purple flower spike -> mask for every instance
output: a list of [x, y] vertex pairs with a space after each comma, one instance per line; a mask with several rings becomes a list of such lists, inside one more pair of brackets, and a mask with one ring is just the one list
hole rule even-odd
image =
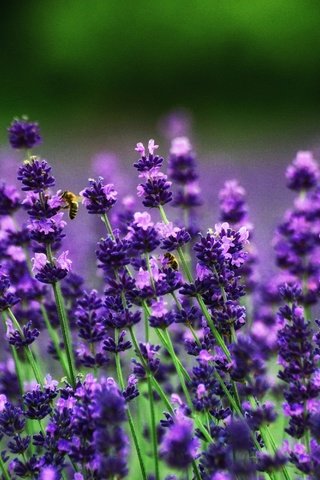
[[173, 139], [170, 151], [170, 156], [168, 162], [168, 174], [170, 178], [179, 184], [183, 185], [194, 182], [198, 177], [196, 170], [196, 162], [194, 154], [192, 152], [192, 147], [190, 142], [187, 137], [180, 137]]
[[224, 187], [220, 190], [219, 195], [221, 215], [221, 220], [224, 222], [228, 222], [231, 224], [237, 224], [242, 223], [246, 220], [247, 214], [246, 193], [243, 187], [239, 184], [237, 180], [232, 180], [225, 182]]
[[36, 273], [35, 277], [42, 283], [51, 284], [59, 281], [66, 277], [71, 268], [72, 261], [68, 257], [68, 251], [62, 252], [58, 258], [54, 259], [55, 263], [50, 263], [48, 260], [46, 255], [42, 253], [35, 253], [35, 255], [31, 260], [33, 264], [32, 270]]
[[193, 423], [191, 419], [185, 416], [181, 412], [177, 412], [176, 418], [165, 434], [161, 446], [161, 453], [165, 461], [170, 467], [185, 470], [192, 462], [196, 458], [199, 445], [198, 439], [194, 437], [193, 430]]
[[156, 145], [154, 145], [154, 140], [150, 139], [148, 145], [149, 154], [147, 156], [146, 154], [144, 145], [141, 142], [137, 143], [135, 150], [141, 155], [141, 157], [138, 162], [135, 163], [134, 166], [140, 173], [153, 171], [153, 172], [157, 171], [158, 172], [163, 162], [163, 158], [157, 155], [154, 155], [154, 151], [159, 147]]
[[0, 312], [4, 311], [9, 308], [10, 308], [19, 302], [19, 298], [13, 293], [9, 290], [10, 286], [10, 282], [8, 276], [3, 273], [0, 272]]
[[17, 149], [30, 149], [38, 145], [43, 141], [40, 135], [40, 131], [38, 123], [28, 121], [27, 119], [15, 119], [12, 123], [8, 129], [9, 139], [12, 148]]
[[104, 185], [102, 177], [97, 180], [89, 179], [89, 187], [81, 191], [80, 194], [83, 198], [82, 204], [83, 203], [87, 209], [89, 214], [99, 214], [101, 215], [106, 213], [113, 207], [116, 202], [117, 198], [117, 192], [115, 189], [113, 184]]
[[287, 169], [286, 173], [287, 185], [290, 189], [298, 191], [308, 190], [316, 186], [320, 173], [318, 164], [314, 158], [311, 152], [307, 151], [300, 151], [292, 163]]
[[172, 200], [172, 193], [170, 190], [171, 182], [167, 180], [167, 176], [160, 171], [163, 162], [163, 158], [153, 154], [159, 145], [155, 145], [154, 140], [150, 139], [148, 145], [149, 154], [146, 155], [144, 146], [141, 142], [137, 144], [136, 151], [142, 156], [134, 165], [140, 174], [139, 177], [145, 179], [146, 183], [138, 185], [137, 190], [138, 197], [143, 197], [143, 206], [153, 208], [164, 205]]
[[20, 198], [19, 194], [17, 190], [14, 186], [3, 183], [0, 187], [0, 216], [5, 215], [10, 215], [19, 208], [20, 204]]
[[39, 480], [58, 480], [60, 477], [60, 475], [55, 467], [51, 466], [47, 466], [43, 468], [42, 467], [40, 474]]
[[18, 173], [17, 179], [22, 182], [22, 190], [27, 191], [32, 191], [36, 193], [42, 192], [51, 187], [55, 186], [55, 180], [53, 176], [51, 176], [51, 167], [46, 160], [41, 160], [36, 157], [32, 157], [31, 161], [27, 161], [19, 168]]
[[39, 335], [40, 331], [32, 327], [32, 322], [28, 322], [22, 329], [23, 334], [14, 329], [12, 325], [11, 320], [7, 320], [7, 336], [9, 343], [17, 348], [25, 347], [32, 344]]

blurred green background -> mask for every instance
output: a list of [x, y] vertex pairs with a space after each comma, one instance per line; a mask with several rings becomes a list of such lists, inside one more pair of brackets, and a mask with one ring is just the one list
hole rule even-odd
[[[154, 137], [160, 145], [160, 153], [166, 155], [170, 141], [158, 124], [169, 113], [181, 108], [192, 120], [191, 138], [199, 157], [201, 182], [206, 200], [201, 214], [205, 228], [218, 219], [218, 192], [226, 179], [237, 177], [247, 190], [252, 219], [256, 227], [256, 242], [266, 256], [266, 265], [271, 268], [269, 244], [276, 224], [292, 199], [284, 187], [284, 169], [298, 150], [310, 149], [320, 158], [320, 0], [31, 0], [23, 2], [6, 2], [1, 9], [0, 48], [1, 73], [0, 78], [0, 146], [7, 149], [6, 129], [13, 117], [25, 114], [40, 123], [45, 143], [36, 151], [53, 165], [59, 188], [80, 191], [86, 184], [87, 178], [99, 174], [92, 167], [92, 158], [96, 152], [114, 152], [117, 164], [125, 166], [120, 173], [109, 162], [110, 177], [121, 194], [134, 193], [138, 181], [132, 168], [135, 159], [134, 144]], [[0, 169], [13, 182], [20, 155], [13, 162], [0, 147]]]
[[72, 138], [99, 138], [117, 134], [119, 141], [124, 131], [130, 129], [152, 132], [159, 117], [169, 110], [183, 107], [192, 113], [198, 138], [210, 145], [214, 143], [222, 148], [229, 145], [245, 146], [295, 141], [300, 144], [314, 142], [318, 135], [320, 114], [320, 2], [316, 0], [116, 0], [69, 0], [41, 1], [31, 0], [26, 2], [7, 2], [1, 11], [1, 50], [0, 103], [1, 143], [6, 141], [4, 129], [14, 115], [27, 113], [30, 118], [39, 120], [49, 143], [66, 143]]

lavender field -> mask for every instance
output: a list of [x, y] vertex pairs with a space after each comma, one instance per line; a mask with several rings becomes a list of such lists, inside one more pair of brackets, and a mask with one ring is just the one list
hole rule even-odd
[[[0, 195], [0, 308], [2, 320], [0, 386], [1, 479], [68, 480], [130, 479], [161, 480], [320, 479], [320, 337], [317, 313], [320, 289], [320, 168], [312, 151], [299, 150], [279, 177], [267, 166], [248, 175], [229, 164], [201, 164], [189, 138], [171, 129], [168, 152], [151, 139], [128, 146], [132, 160], [126, 164], [108, 151], [95, 154], [88, 174], [79, 166], [63, 176], [63, 166], [37, 153], [45, 150], [45, 140], [38, 124], [22, 117], [13, 121], [8, 129], [8, 142], [13, 152], [2, 153]], [[246, 181], [246, 190], [237, 178], [237, 174]], [[253, 200], [253, 216], [248, 199]], [[269, 217], [257, 214], [269, 211]], [[89, 180], [79, 185], [90, 174]]]

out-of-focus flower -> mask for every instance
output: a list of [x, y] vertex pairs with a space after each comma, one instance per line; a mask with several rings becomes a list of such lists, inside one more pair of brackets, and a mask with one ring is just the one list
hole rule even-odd
[[16, 149], [31, 149], [36, 146], [40, 144], [42, 140], [40, 133], [40, 129], [38, 123], [32, 122], [24, 118], [12, 120], [13, 121], [8, 129], [9, 141], [12, 147]]

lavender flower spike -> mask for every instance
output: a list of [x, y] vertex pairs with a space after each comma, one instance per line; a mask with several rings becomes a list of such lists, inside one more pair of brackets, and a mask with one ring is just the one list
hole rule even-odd
[[8, 129], [9, 139], [12, 148], [17, 149], [30, 149], [38, 145], [43, 141], [40, 135], [40, 131], [38, 123], [28, 121], [26, 118], [22, 118], [13, 120], [13, 121]]
[[175, 419], [173, 423], [165, 434], [161, 446], [161, 453], [166, 462], [170, 467], [185, 470], [193, 461], [196, 458], [199, 445], [199, 440], [193, 435], [193, 423], [191, 419], [185, 416], [182, 412], [178, 411]]
[[98, 214], [102, 215], [107, 213], [114, 205], [117, 199], [117, 193], [115, 189], [113, 184], [103, 184], [103, 178], [99, 177], [97, 181], [93, 179], [89, 179], [89, 186], [80, 192], [80, 194], [83, 198], [82, 202], [85, 206], [90, 214]]
[[300, 191], [304, 190], [308, 190], [314, 187], [317, 183], [319, 179], [320, 173], [318, 164], [314, 158], [312, 153], [308, 151], [299, 151], [296, 156], [296, 157], [292, 163], [287, 169], [286, 173], [287, 185], [290, 189]]

